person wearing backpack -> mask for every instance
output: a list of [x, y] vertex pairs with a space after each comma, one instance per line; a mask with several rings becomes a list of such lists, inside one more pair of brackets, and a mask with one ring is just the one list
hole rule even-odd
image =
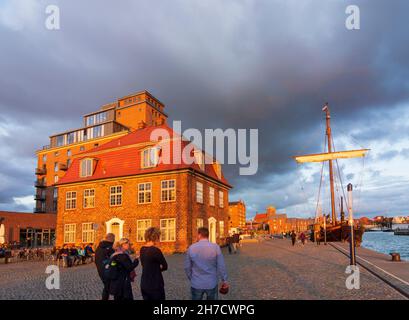
[[133, 300], [133, 295], [131, 283], [135, 274], [134, 269], [138, 266], [139, 262], [139, 257], [136, 257], [133, 262], [129, 254], [130, 246], [130, 242], [128, 238], [123, 238], [114, 244], [115, 253], [111, 256], [110, 261], [105, 270], [106, 272], [105, 276], [109, 281], [109, 293], [114, 295], [114, 300]]
[[96, 250], [95, 255], [95, 262], [99, 276], [103, 284], [102, 300], [109, 300], [109, 281], [104, 276], [104, 272], [105, 266], [109, 263], [110, 257], [114, 252], [113, 246], [115, 239], [115, 235], [109, 232], [105, 237], [105, 239], [100, 242]]

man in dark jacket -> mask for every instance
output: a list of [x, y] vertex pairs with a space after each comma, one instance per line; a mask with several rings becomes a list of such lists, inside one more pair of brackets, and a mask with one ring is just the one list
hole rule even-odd
[[95, 262], [99, 276], [102, 281], [104, 286], [102, 294], [102, 300], [109, 300], [109, 283], [104, 277], [104, 266], [105, 268], [104, 262], [109, 259], [114, 252], [113, 246], [115, 239], [115, 235], [109, 232], [105, 237], [105, 239], [100, 242], [96, 250], [95, 255]]
[[240, 240], [240, 235], [238, 233], [234, 233], [232, 237], [233, 249], [234, 253], [238, 253], [237, 252], [239, 246]]

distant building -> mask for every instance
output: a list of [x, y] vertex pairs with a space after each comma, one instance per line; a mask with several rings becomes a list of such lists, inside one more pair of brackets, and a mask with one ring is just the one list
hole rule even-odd
[[395, 216], [392, 221], [393, 223], [397, 224], [401, 224], [406, 222], [406, 217], [400, 216]]
[[[253, 221], [259, 226], [259, 229], [263, 229], [267, 231], [271, 234], [276, 234], [285, 233], [289, 232], [293, 230], [299, 232], [308, 230], [308, 226], [314, 223], [314, 219], [296, 218], [288, 218], [286, 214], [281, 214], [276, 212], [276, 208], [272, 206], [268, 206], [265, 213], [257, 213]], [[268, 228], [262, 228], [266, 226]]]
[[243, 200], [233, 202], [229, 202], [229, 228], [241, 228], [245, 227], [246, 223], [246, 206]]
[[18, 212], [0, 211], [0, 225], [3, 225], [3, 229], [4, 235], [1, 235], [0, 242], [9, 243], [16, 243], [26, 247], [49, 246], [54, 244], [56, 224], [56, 214], [39, 214]]

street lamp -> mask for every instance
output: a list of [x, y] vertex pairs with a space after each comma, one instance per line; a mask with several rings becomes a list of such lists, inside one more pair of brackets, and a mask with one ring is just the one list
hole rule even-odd
[[352, 193], [353, 187], [351, 183], [349, 183], [347, 187], [348, 197], [348, 208], [349, 214], [350, 234], [350, 265], [356, 265], [355, 256], [355, 247], [354, 230], [353, 211], [352, 206], [353, 200]]

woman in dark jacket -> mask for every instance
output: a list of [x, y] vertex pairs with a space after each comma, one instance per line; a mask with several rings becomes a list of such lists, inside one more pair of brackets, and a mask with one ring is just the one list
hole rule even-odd
[[158, 228], [151, 227], [146, 230], [145, 235], [146, 244], [140, 249], [140, 257], [142, 266], [141, 287], [141, 292], [144, 300], [165, 300], [164, 281], [162, 275], [163, 271], [167, 270], [168, 266], [166, 261], [160, 249], [155, 246], [156, 242], [159, 241], [160, 236], [160, 232]]
[[123, 238], [114, 245], [115, 253], [111, 257], [111, 266], [113, 261], [116, 263], [117, 273], [116, 279], [110, 280], [109, 287], [110, 294], [114, 295], [114, 300], [133, 300], [133, 295], [131, 283], [132, 273], [139, 263], [138, 257], [133, 262], [128, 252], [130, 248], [130, 243], [128, 239]]

